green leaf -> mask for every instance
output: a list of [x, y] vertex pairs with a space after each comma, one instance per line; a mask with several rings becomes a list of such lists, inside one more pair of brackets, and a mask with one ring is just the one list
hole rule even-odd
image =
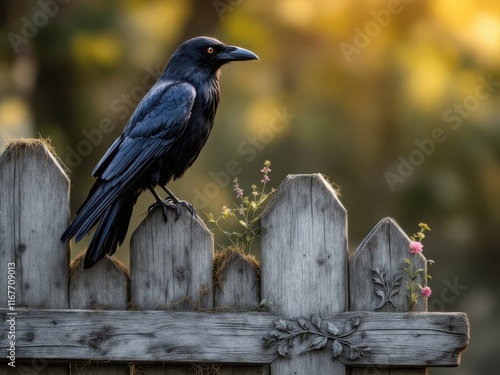
[[419, 222], [419, 226], [423, 229], [430, 231], [431, 231], [430, 227], [425, 223], [421, 222], [420, 224]]
[[245, 221], [241, 220], [239, 220], [239, 222], [243, 227], [247, 228], [247, 223]]
[[258, 202], [259, 206], [260, 205], [268, 198], [268, 195], [266, 194], [262, 194]]

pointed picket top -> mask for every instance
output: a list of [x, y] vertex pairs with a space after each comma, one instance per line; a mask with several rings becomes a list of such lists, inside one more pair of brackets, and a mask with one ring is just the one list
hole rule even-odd
[[[316, 314], [325, 318], [347, 310], [347, 214], [330, 183], [320, 173], [309, 175], [289, 175], [278, 189], [273, 199], [261, 217], [261, 266], [262, 298], [267, 299], [273, 303], [272, 313], [290, 318], [309, 317]], [[338, 362], [332, 362], [330, 353], [308, 353], [290, 360], [278, 360], [271, 365], [271, 373], [276, 374], [305, 373], [322, 373], [327, 367], [331, 373], [341, 374], [345, 373], [345, 366]]]
[[[421, 268], [426, 271], [416, 276], [415, 283], [424, 284], [427, 266], [427, 260], [420, 254], [410, 254], [410, 239], [392, 218], [384, 218], [376, 225], [360, 245], [349, 261], [349, 273], [350, 311], [409, 311], [410, 307], [407, 298], [407, 283], [409, 278], [402, 268], [405, 264], [404, 259], [410, 259], [412, 263], [412, 273]], [[412, 311], [427, 311], [426, 298], [418, 298], [418, 302], [413, 307]]]
[[213, 235], [201, 220], [191, 214], [184, 208], [177, 220], [174, 212], [169, 209], [167, 222], [165, 222], [161, 209], [156, 208], [142, 222], [132, 235], [131, 242], [131, 305], [143, 309], [201, 309], [213, 307], [212, 279], [213, 261]]
[[[69, 223], [69, 179], [53, 154], [49, 144], [45, 140], [33, 139], [12, 140], [0, 158], [0, 269], [7, 270], [8, 263], [15, 263], [16, 273], [16, 302], [18, 306], [68, 308], [68, 286], [69, 246], [58, 241], [62, 232]], [[6, 296], [1, 295], [0, 302], [2, 302]]]
[[75, 309], [101, 309], [123, 310], [127, 309], [129, 293], [129, 279], [128, 272], [125, 267], [118, 261], [112, 257], [105, 256], [90, 269], [83, 269], [83, 263], [84, 255], [83, 253], [72, 262], [70, 270], [70, 308]]

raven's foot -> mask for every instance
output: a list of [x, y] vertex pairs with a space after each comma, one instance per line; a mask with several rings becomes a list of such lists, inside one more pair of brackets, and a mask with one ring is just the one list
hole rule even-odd
[[183, 200], [176, 200], [169, 198], [165, 200], [159, 200], [148, 208], [148, 213], [156, 207], [161, 207], [162, 211], [165, 221], [168, 221], [167, 211], [170, 209], [175, 211], [175, 221], [177, 221], [181, 213], [181, 207], [185, 207], [192, 216], [195, 217], [196, 213], [195, 207], [189, 203]]

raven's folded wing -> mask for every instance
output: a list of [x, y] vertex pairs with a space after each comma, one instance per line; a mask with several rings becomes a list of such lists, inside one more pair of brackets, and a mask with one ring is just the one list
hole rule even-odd
[[70, 238], [75, 235], [78, 242], [97, 223], [103, 212], [135, 182], [150, 165], [156, 162], [167, 152], [171, 145], [186, 130], [186, 125], [189, 120], [196, 95], [196, 91], [191, 84], [183, 82], [167, 82], [153, 88], [142, 100], [121, 136], [114, 143], [96, 167], [93, 174], [98, 179], [82, 206], [78, 211], [77, 216], [62, 238]]

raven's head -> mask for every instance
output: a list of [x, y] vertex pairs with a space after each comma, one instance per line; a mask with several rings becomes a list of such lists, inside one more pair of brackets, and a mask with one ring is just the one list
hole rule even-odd
[[228, 46], [216, 39], [208, 37], [197, 37], [184, 42], [172, 55], [165, 71], [168, 78], [185, 79], [184, 75], [190, 75], [194, 73], [209, 74], [215, 74], [222, 65], [232, 61], [259, 60], [258, 56], [252, 52], [243, 48], [234, 46]]

